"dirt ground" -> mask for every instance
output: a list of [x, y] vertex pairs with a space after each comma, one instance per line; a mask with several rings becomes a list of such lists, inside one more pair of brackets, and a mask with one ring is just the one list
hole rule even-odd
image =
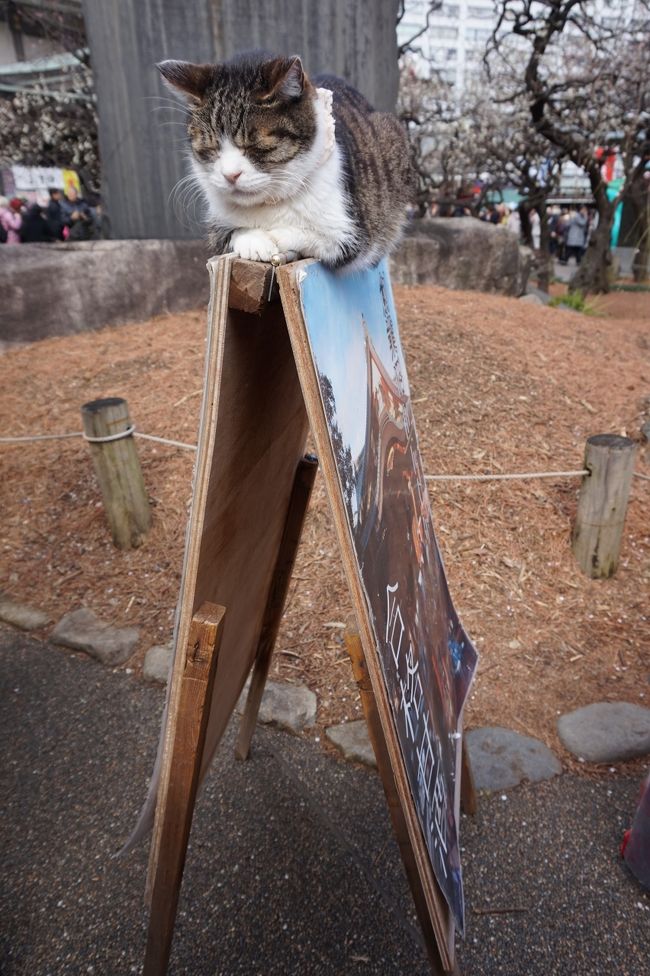
[[[599, 700], [625, 700], [647, 705], [650, 698], [650, 540], [648, 512], [650, 481], [634, 478], [619, 571], [610, 581], [592, 581], [581, 574], [571, 553], [570, 538], [580, 478], [560, 478], [491, 483], [430, 482], [430, 491], [438, 537], [456, 607], [482, 658], [467, 710], [465, 726], [502, 725], [542, 739], [575, 768], [556, 737], [556, 719], [564, 711]], [[650, 454], [638, 431], [650, 414], [650, 296], [646, 293], [618, 293], [596, 300], [597, 314], [588, 316], [505, 298], [429, 287], [399, 288], [396, 297], [425, 472], [433, 474], [580, 470], [586, 437], [597, 432], [624, 433], [639, 441], [636, 471], [650, 476]], [[169, 641], [179, 586], [193, 462], [192, 452], [137, 440], [155, 526], [139, 549], [120, 553], [111, 543], [86, 444], [80, 438], [1, 446], [2, 589], [14, 599], [46, 609], [54, 619], [84, 605], [108, 621], [139, 626], [142, 638], [128, 667], [139, 670], [148, 646]], [[12, 349], [0, 357], [0, 431], [6, 436], [81, 430], [79, 409], [83, 402], [105, 396], [125, 396], [138, 430], [191, 443], [196, 439], [202, 382], [205, 314], [203, 310]], [[272, 667], [272, 678], [307, 683], [319, 696], [317, 736], [330, 724], [358, 716], [360, 709], [341, 632], [351, 612], [322, 481], [319, 475]]]

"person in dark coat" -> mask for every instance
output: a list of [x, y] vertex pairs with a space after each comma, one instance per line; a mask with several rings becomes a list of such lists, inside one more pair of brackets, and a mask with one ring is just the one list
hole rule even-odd
[[77, 241], [93, 239], [97, 237], [93, 213], [87, 201], [77, 193], [73, 187], [68, 190], [67, 198], [62, 201], [62, 209], [65, 223], [68, 228], [67, 240]]
[[54, 239], [52, 236], [42, 208], [39, 204], [35, 203], [29, 206], [23, 218], [20, 230], [20, 235], [22, 243], [50, 243]]
[[63, 195], [61, 190], [57, 188], [52, 188], [49, 190], [50, 200], [47, 206], [45, 216], [51, 236], [53, 240], [63, 240], [63, 230], [65, 222], [62, 206]]
[[92, 214], [88, 203], [80, 196], [75, 188], [71, 187], [68, 191], [67, 196], [61, 200], [61, 206], [64, 222], [69, 226], [82, 215], [92, 219]]
[[70, 226], [68, 237], [68, 241], [81, 241], [98, 239], [99, 235], [93, 219], [89, 212], [79, 211], [74, 218]]

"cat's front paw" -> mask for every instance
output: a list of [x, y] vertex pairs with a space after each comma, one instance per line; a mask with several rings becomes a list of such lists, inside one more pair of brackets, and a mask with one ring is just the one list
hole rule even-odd
[[231, 250], [242, 259], [254, 261], [268, 262], [279, 250], [278, 244], [263, 230], [237, 230], [231, 236]]

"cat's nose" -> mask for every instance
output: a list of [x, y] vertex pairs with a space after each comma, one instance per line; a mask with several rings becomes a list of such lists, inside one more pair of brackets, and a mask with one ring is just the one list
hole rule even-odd
[[224, 176], [229, 183], [233, 185], [235, 184], [242, 173], [242, 170], [237, 172], [224, 172]]

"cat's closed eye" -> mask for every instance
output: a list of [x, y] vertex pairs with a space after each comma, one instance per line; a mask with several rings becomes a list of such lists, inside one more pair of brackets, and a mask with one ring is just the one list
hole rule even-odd
[[189, 134], [193, 151], [198, 159], [202, 162], [210, 162], [217, 158], [220, 150], [220, 143], [215, 133], [209, 132], [202, 128], [193, 128], [190, 126]]
[[268, 136], [277, 140], [294, 140], [297, 138], [297, 134], [291, 130], [282, 127], [278, 127], [269, 131]]
[[251, 132], [246, 140], [238, 143], [238, 146], [244, 154], [254, 162], [271, 164], [276, 163], [285, 163], [294, 155], [297, 150], [295, 134], [286, 128], [276, 128], [269, 130], [260, 130]]
[[275, 142], [268, 143], [262, 142], [255, 142], [257, 143], [252, 143], [243, 150], [250, 153], [266, 155], [271, 153], [277, 149], [277, 143]]

